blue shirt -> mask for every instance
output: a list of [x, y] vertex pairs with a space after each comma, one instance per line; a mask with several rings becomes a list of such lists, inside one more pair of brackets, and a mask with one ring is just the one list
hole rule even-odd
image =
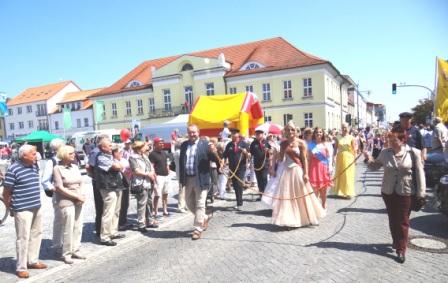
[[4, 185], [12, 191], [11, 206], [11, 210], [18, 212], [37, 208], [41, 207], [39, 174], [37, 165], [28, 166], [19, 161], [17, 161], [9, 167], [6, 173]]

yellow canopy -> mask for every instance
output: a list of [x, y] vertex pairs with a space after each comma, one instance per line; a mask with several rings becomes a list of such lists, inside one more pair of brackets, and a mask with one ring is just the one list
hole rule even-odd
[[189, 117], [189, 124], [196, 124], [201, 131], [202, 135], [216, 136], [222, 130], [224, 121], [230, 121], [229, 128], [237, 128], [243, 136], [248, 136], [249, 133], [252, 133], [256, 126], [263, 123], [263, 112], [260, 104], [256, 99], [255, 95], [251, 93], [239, 93], [237, 94], [229, 95], [199, 96]]

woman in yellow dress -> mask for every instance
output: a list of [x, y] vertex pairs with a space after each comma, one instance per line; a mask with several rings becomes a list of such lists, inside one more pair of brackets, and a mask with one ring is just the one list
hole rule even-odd
[[335, 180], [334, 185], [335, 183], [334, 190], [337, 196], [350, 199], [351, 197], [355, 196], [355, 163], [354, 165], [356, 151], [355, 138], [349, 134], [349, 127], [347, 123], [342, 123], [341, 128], [341, 136], [336, 143], [337, 147]]

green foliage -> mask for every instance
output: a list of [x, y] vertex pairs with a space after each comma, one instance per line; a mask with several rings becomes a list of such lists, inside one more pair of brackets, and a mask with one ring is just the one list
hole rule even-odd
[[424, 100], [419, 100], [419, 104], [412, 108], [413, 114], [414, 114], [413, 119], [415, 123], [420, 124], [425, 124], [427, 120], [427, 118], [431, 117], [431, 114], [433, 110], [434, 105], [432, 100], [428, 99], [422, 99]]

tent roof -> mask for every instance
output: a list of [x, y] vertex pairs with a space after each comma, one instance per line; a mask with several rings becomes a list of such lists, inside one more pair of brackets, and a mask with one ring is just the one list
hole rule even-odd
[[16, 141], [21, 142], [26, 142], [24, 141], [31, 142], [49, 142], [54, 139], [57, 138], [61, 138], [60, 136], [53, 134], [50, 133], [46, 131], [35, 131], [23, 137], [17, 138]]

